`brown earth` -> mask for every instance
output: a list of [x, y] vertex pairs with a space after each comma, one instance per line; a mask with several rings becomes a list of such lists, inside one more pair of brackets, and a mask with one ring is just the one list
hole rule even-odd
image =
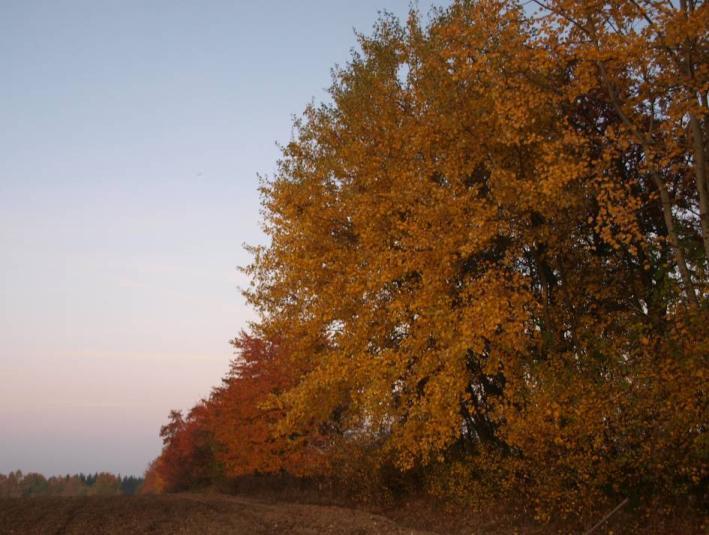
[[[583, 533], [589, 526], [559, 522], [542, 525], [501, 507], [496, 510], [447, 512], [426, 501], [401, 502], [396, 505], [370, 505], [370, 512], [332, 505], [295, 503], [271, 496], [249, 497], [210, 493], [148, 496], [0, 498], [0, 534], [183, 534], [187, 533], [210, 534], [299, 534], [325, 535], [406, 534], [505, 535], [513, 533], [529, 535]], [[685, 535], [709, 533], [709, 518], [695, 508], [675, 507], [663, 512], [661, 508], [632, 511], [621, 511], [596, 531], [594, 535], [621, 534], [640, 534]]]
[[275, 533], [312, 535], [339, 534], [421, 534], [426, 532], [401, 527], [387, 518], [361, 511], [331, 506], [260, 502], [249, 498], [219, 495], [180, 494], [156, 496], [119, 496], [0, 498], [0, 534], [172, 534], [187, 533], [210, 534], [270, 534]]

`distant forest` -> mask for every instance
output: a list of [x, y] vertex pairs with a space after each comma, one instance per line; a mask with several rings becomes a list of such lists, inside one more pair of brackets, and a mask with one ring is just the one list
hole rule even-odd
[[139, 492], [143, 484], [143, 478], [132, 476], [122, 476], [104, 472], [86, 475], [82, 473], [71, 475], [46, 477], [38, 473], [30, 473], [24, 474], [19, 470], [6, 474], [0, 474], [0, 497], [60, 496], [123, 495], [134, 495]]

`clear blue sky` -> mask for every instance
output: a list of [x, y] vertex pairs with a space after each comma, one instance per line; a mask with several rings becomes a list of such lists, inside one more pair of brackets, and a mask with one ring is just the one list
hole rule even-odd
[[[51, 474], [101, 471], [140, 474], [160, 449], [159, 429], [171, 408], [187, 409], [219, 382], [233, 353], [228, 342], [252, 316], [236, 287], [247, 284], [235, 267], [249, 262], [241, 244], [261, 242], [256, 173], [272, 173], [279, 154], [274, 142], [290, 140], [292, 114], [299, 114], [310, 100], [325, 100], [332, 65], [345, 63], [355, 42], [353, 28], [368, 33], [381, 8], [405, 17], [409, 0], [189, 1], [101, 0], [67, 1], [1, 0], [0, 5], [0, 405], [0, 473], [15, 469]], [[432, 2], [419, 0], [419, 8], [426, 13]]]

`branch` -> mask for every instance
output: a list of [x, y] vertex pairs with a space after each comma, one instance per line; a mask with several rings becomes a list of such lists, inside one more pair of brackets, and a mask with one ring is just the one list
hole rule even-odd
[[627, 497], [622, 502], [606, 515], [598, 522], [582, 535], [588, 535], [595, 531], [599, 527], [604, 523], [613, 515], [623, 507], [629, 500]]

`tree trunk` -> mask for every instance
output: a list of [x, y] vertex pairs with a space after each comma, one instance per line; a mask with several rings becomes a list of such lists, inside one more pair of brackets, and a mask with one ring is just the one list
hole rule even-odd
[[705, 145], [701, 126], [693, 113], [690, 117], [689, 124], [691, 131], [694, 156], [694, 167], [696, 179], [696, 185], [699, 195], [700, 217], [704, 248], [705, 260], [709, 262], [709, 194], [707, 182]]
[[688, 301], [693, 306], [698, 305], [697, 297], [692, 284], [690, 275], [683, 250], [680, 245], [674, 222], [674, 218], [672, 212], [672, 203], [666, 185], [658, 173], [654, 170], [652, 177], [659, 191], [660, 195], [663, 216], [667, 230], [668, 237], [682, 282]]

